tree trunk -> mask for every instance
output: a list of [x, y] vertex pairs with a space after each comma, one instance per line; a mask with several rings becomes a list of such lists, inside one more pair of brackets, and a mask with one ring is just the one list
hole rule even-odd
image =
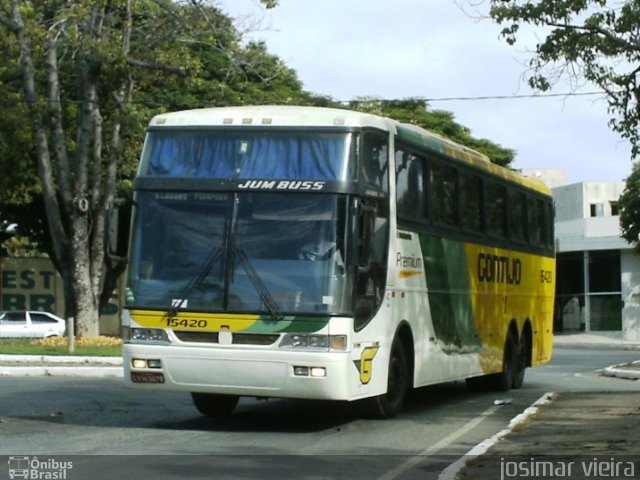
[[[53, 245], [54, 263], [60, 266], [63, 279], [65, 299], [65, 316], [75, 318], [77, 336], [98, 336], [99, 330], [100, 298], [108, 296], [102, 292], [103, 286], [113, 286], [113, 280], [105, 281], [104, 244], [104, 222], [106, 210], [113, 197], [120, 138], [120, 111], [111, 125], [114, 131], [105, 175], [103, 171], [102, 144], [103, 128], [98, 95], [99, 64], [90, 50], [75, 52], [78, 64], [78, 100], [77, 133], [74, 150], [70, 152], [64, 123], [57, 52], [58, 33], [53, 28], [48, 31], [45, 47], [47, 82], [47, 108], [43, 110], [39, 102], [31, 41], [22, 19], [20, 0], [11, 0], [11, 18], [0, 14], [0, 22], [15, 34], [20, 50], [20, 62], [24, 92], [30, 115], [40, 180], [42, 185], [46, 214]], [[95, 7], [92, 19], [97, 22], [89, 31], [97, 38], [100, 34], [100, 7]], [[121, 105], [126, 99], [128, 79], [124, 78], [116, 98]], [[122, 48], [128, 48], [126, 39]]]
[[[71, 252], [72, 260], [73, 297], [75, 305], [76, 333], [78, 337], [89, 336], [99, 336], [99, 317], [98, 296], [93, 287], [90, 251], [91, 234], [85, 212], [75, 211], [72, 228], [75, 233], [72, 242]], [[77, 210], [82, 209], [78, 206]]]

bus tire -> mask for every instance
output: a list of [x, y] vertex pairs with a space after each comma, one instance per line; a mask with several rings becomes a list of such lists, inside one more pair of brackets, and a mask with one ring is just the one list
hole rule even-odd
[[511, 387], [514, 389], [518, 389], [522, 387], [524, 381], [526, 366], [527, 368], [527, 351], [528, 345], [523, 337], [522, 341], [517, 344], [516, 363], [514, 370]]
[[387, 393], [369, 399], [369, 412], [373, 418], [384, 419], [396, 417], [401, 412], [409, 386], [409, 371], [407, 358], [405, 348], [400, 338], [396, 337], [393, 342], [389, 362]]
[[193, 402], [197, 410], [203, 415], [211, 417], [218, 417], [230, 415], [238, 404], [239, 396], [235, 395], [212, 394], [208, 393], [192, 392], [191, 394]]
[[495, 389], [504, 392], [508, 391], [511, 387], [514, 381], [515, 372], [518, 362], [518, 343], [513, 333], [509, 333], [506, 338], [504, 347], [502, 371], [493, 377]]

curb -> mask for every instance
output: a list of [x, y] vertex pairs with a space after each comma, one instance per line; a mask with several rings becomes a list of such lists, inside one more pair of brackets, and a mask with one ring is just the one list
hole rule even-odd
[[124, 376], [122, 367], [108, 366], [103, 367], [75, 366], [16, 366], [8, 367], [0, 366], [0, 377], [50, 376], [63, 377], [99, 377], [122, 378]]
[[65, 377], [102, 377], [123, 378], [122, 357], [57, 356], [53, 355], [22, 355], [0, 354], [0, 377], [48, 376]]
[[587, 342], [581, 343], [569, 341], [564, 341], [555, 339], [553, 345], [555, 349], [555, 347], [588, 349], [612, 349], [635, 350], [640, 350], [640, 344], [636, 343], [620, 342], [607, 343]]
[[122, 364], [122, 357], [110, 357], [88, 356], [68, 356], [46, 355], [24, 355], [0, 354], [0, 362], [15, 363], [38, 363], [61, 364], [95, 364], [121, 366]]
[[[606, 368], [601, 372], [604, 376], [627, 379], [632, 380], [640, 380], [640, 361], [634, 361], [634, 362], [615, 365]], [[624, 368], [626, 367], [632, 367], [630, 368]]]

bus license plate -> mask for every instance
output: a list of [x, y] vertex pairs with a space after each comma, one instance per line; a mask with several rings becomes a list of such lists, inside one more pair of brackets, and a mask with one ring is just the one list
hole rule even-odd
[[131, 381], [134, 383], [141, 383], [154, 384], [165, 383], [165, 378], [163, 372], [131, 372]]

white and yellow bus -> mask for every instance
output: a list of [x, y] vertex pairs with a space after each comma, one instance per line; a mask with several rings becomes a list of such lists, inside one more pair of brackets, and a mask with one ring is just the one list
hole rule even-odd
[[280, 106], [199, 109], [158, 115], [150, 123], [135, 184], [135, 191], [125, 311], [123, 316], [125, 380], [141, 388], [190, 392], [197, 409], [205, 415], [229, 414], [242, 396], [363, 401], [377, 417], [392, 417], [400, 411], [408, 389], [451, 380], [483, 378], [502, 390], [521, 386], [526, 367], [545, 363], [551, 358], [554, 285], [553, 207], [550, 192], [542, 183], [494, 165], [485, 156], [419, 128], [378, 116], [339, 109]]

